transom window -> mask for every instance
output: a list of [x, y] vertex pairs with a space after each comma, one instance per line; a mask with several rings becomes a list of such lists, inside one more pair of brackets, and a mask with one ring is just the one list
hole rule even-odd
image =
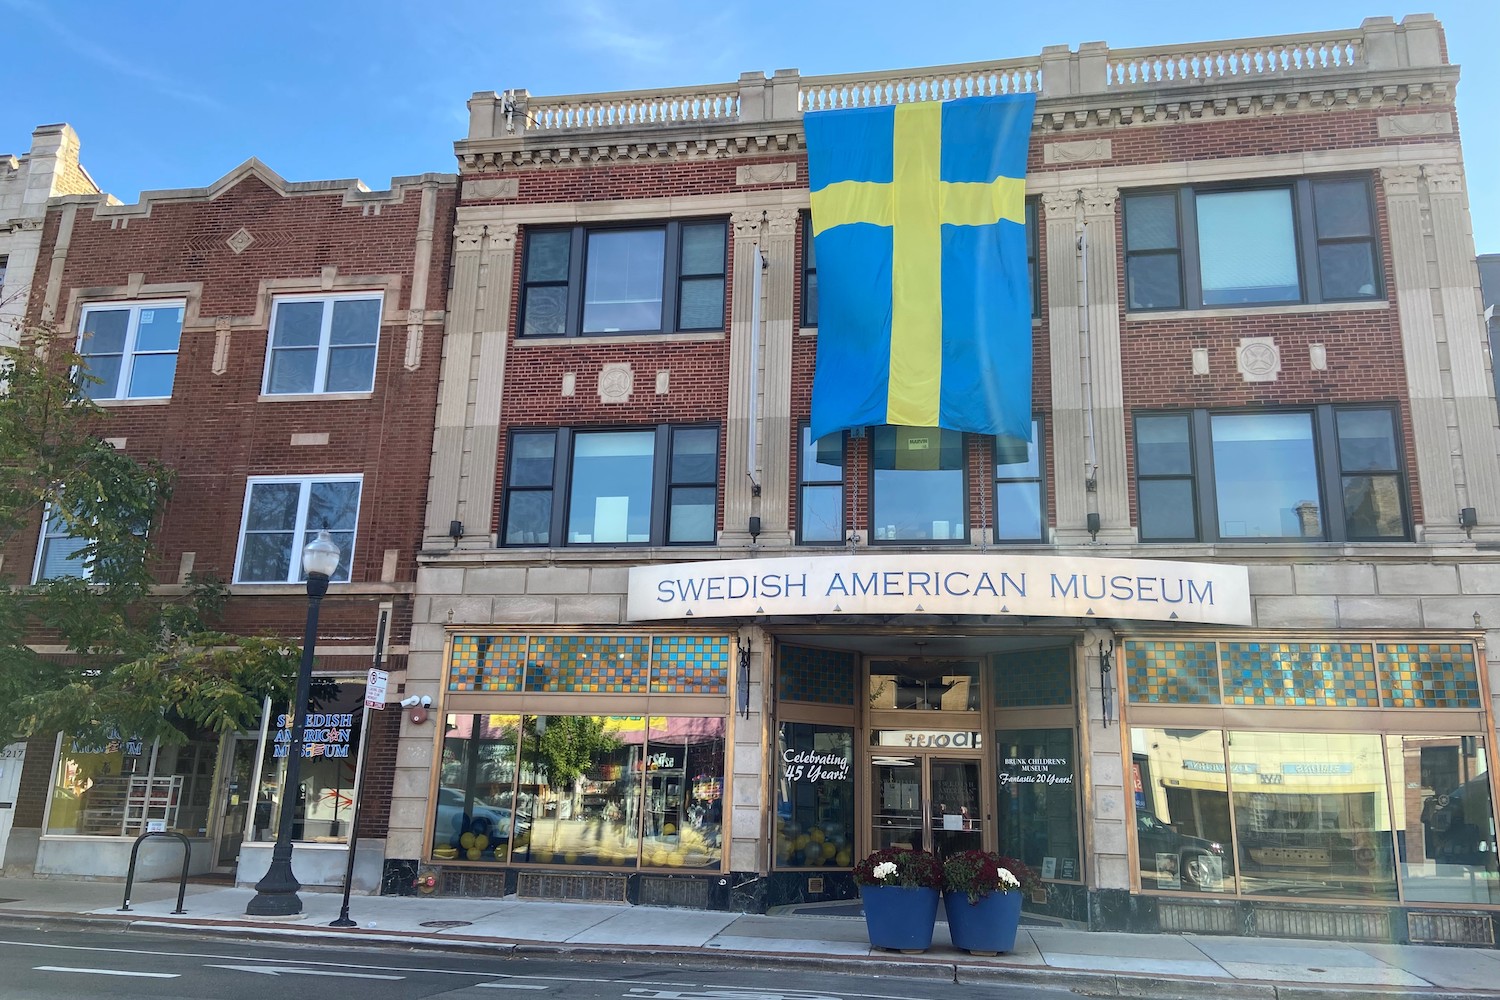
[[1124, 198], [1127, 297], [1130, 310], [1202, 308], [1378, 299], [1382, 294], [1374, 225], [1373, 201], [1367, 178], [1303, 178], [1278, 184], [1231, 188], [1186, 188], [1129, 193]]
[[875, 542], [900, 542], [923, 541], [959, 542], [967, 540], [964, 438], [960, 432], [937, 428], [918, 428], [887, 425], [871, 428], [872, 466], [871, 538]]
[[334, 582], [349, 581], [363, 479], [359, 474], [299, 477], [255, 477], [248, 481], [235, 575], [236, 583], [297, 583], [306, 579], [301, 562], [302, 549], [322, 529], [327, 529], [341, 553], [338, 568], [330, 578]]
[[804, 424], [800, 430], [800, 448], [798, 510], [798, 541], [802, 544], [841, 544], [844, 540], [844, 493], [845, 435], [841, 432], [816, 440], [811, 439], [809, 426]]
[[712, 544], [717, 536], [718, 430], [715, 426], [660, 426], [646, 428], [607, 430], [565, 428], [515, 431], [511, 436], [506, 480], [502, 542], [507, 545], [662, 544]]
[[273, 303], [264, 388], [264, 394], [311, 394], [345, 392], [370, 392], [373, 388], [382, 298], [378, 292], [276, 298]]
[[1040, 422], [1033, 420], [1030, 443], [1009, 438], [995, 438], [994, 506], [995, 510], [995, 537], [997, 541], [1037, 542], [1046, 540], [1046, 531], [1041, 451]]
[[1211, 541], [1298, 540], [1359, 541], [1403, 540], [1409, 537], [1404, 480], [1395, 412], [1387, 407], [1321, 406], [1310, 409], [1245, 413], [1198, 411], [1138, 414], [1134, 422], [1140, 535], [1143, 541]]
[[84, 306], [81, 315], [78, 353], [83, 356], [86, 373], [99, 381], [87, 381], [82, 389], [88, 397], [96, 400], [170, 398], [174, 382], [185, 304], [179, 300], [104, 304]]
[[554, 336], [713, 330], [725, 329], [726, 226], [723, 220], [681, 221], [623, 227], [579, 227], [527, 231], [525, 245], [521, 331], [523, 336]]

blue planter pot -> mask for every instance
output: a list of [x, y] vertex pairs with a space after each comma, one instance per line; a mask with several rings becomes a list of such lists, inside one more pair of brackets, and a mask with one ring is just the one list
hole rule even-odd
[[975, 901], [966, 893], [947, 891], [944, 895], [945, 909], [952, 943], [957, 948], [979, 955], [991, 955], [1009, 952], [1014, 948], [1022, 907], [1022, 894], [1018, 891], [989, 893]]
[[871, 946], [910, 953], [924, 951], [931, 947], [939, 898], [937, 889], [885, 886], [861, 886], [860, 891]]

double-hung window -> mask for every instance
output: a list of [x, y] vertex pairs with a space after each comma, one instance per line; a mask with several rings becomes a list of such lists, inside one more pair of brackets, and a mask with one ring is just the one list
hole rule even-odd
[[963, 434], [952, 430], [884, 425], [871, 429], [872, 452], [871, 537], [876, 542], [967, 541], [965, 454]]
[[1323, 405], [1309, 408], [1247, 412], [1183, 411], [1136, 414], [1135, 451], [1140, 535], [1143, 541], [1262, 541], [1266, 540], [1397, 541], [1410, 537], [1396, 412], [1389, 407]]
[[1130, 310], [1187, 309], [1368, 300], [1382, 295], [1371, 186], [1366, 177], [1306, 178], [1247, 186], [1188, 187], [1128, 193], [1124, 198], [1127, 304]]
[[301, 551], [324, 528], [341, 551], [338, 568], [330, 579], [335, 582], [349, 581], [362, 485], [361, 475], [294, 476], [253, 477], [248, 481], [235, 574], [236, 583], [297, 583], [306, 579], [302, 568]]
[[147, 399], [171, 398], [185, 306], [180, 300], [86, 305], [82, 310], [78, 347], [86, 372], [93, 378], [84, 384], [84, 394], [95, 400]]
[[1033, 420], [1030, 442], [1007, 438], [995, 438], [994, 504], [995, 508], [995, 540], [1005, 542], [1037, 542], [1046, 540], [1046, 529], [1041, 451], [1040, 422]]
[[523, 336], [563, 336], [724, 330], [727, 224], [718, 218], [623, 226], [580, 226], [563, 229], [531, 229], [525, 235], [523, 297], [520, 328]]
[[660, 544], [712, 544], [716, 538], [719, 465], [717, 427], [696, 425], [665, 425], [644, 428], [516, 430], [510, 437], [505, 487], [502, 543], [507, 545]]
[[265, 395], [367, 392], [373, 390], [382, 297], [379, 292], [280, 297], [273, 302], [264, 385]]
[[33, 583], [40, 583], [51, 579], [70, 578], [89, 579], [92, 574], [92, 566], [86, 555], [91, 539], [73, 533], [58, 506], [48, 502], [44, 513], [42, 530], [33, 573]]
[[815, 440], [811, 439], [809, 426], [804, 424], [800, 430], [800, 447], [798, 513], [798, 541], [802, 544], [841, 544], [844, 540], [844, 496], [845, 434], [840, 432]]

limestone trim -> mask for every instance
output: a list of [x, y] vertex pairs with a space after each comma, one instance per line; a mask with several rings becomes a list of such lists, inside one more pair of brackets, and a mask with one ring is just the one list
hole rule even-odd
[[[1101, 186], [1081, 190], [1083, 254], [1087, 280], [1081, 290], [1086, 290], [1087, 329], [1083, 336], [1085, 403], [1091, 403], [1095, 472], [1094, 502], [1100, 516], [1101, 532], [1113, 542], [1130, 538], [1129, 507], [1130, 486], [1125, 465], [1126, 437], [1121, 348], [1120, 305], [1116, 278], [1119, 241], [1117, 218], [1118, 188]], [[1059, 531], [1085, 527], [1059, 520]]]
[[429, 279], [433, 256], [436, 218], [437, 185], [423, 184], [418, 224], [413, 253], [413, 275], [407, 311], [407, 338], [403, 366], [408, 371], [415, 371], [420, 367], [422, 350], [423, 325], [426, 309]]
[[726, 334], [721, 331], [695, 331], [687, 333], [630, 334], [623, 335], [609, 334], [595, 334], [561, 337], [552, 336], [542, 337], [516, 337], [514, 348], [523, 350], [536, 349], [577, 349], [581, 343], [600, 344], [645, 344], [714, 342], [725, 340]]
[[745, 214], [750, 223], [757, 224], [763, 213], [780, 208], [806, 209], [811, 205], [807, 188], [661, 197], [588, 201], [503, 204], [461, 205], [458, 211], [459, 229], [466, 230], [498, 222], [525, 226], [587, 224], [626, 220], [673, 219], [695, 216]]
[[796, 236], [801, 216], [799, 209], [785, 207], [766, 211], [766, 236], [762, 246], [767, 262], [764, 279], [763, 328], [763, 369], [760, 380], [761, 398], [758, 403], [759, 430], [758, 439], [761, 456], [761, 479], [760, 514], [762, 521], [760, 544], [791, 544], [794, 539], [790, 510], [793, 425], [791, 419], [793, 346], [797, 325], [794, 307], [800, 275], [796, 259]]
[[121, 204], [108, 195], [71, 195], [52, 199], [49, 204], [75, 204], [92, 206], [94, 219], [149, 217], [155, 204], [215, 200], [247, 178], [257, 179], [282, 197], [343, 195], [342, 205], [346, 207], [400, 203], [409, 189], [426, 186], [457, 187], [458, 175], [439, 173], [392, 177], [390, 189], [372, 192], [360, 179], [349, 179], [300, 182], [289, 182], [258, 158], [252, 157], [205, 187], [143, 191], [137, 203]]
[[126, 285], [74, 287], [69, 289], [67, 303], [59, 323], [60, 328], [75, 335], [82, 307], [89, 305], [138, 300], [177, 299], [186, 300], [181, 332], [215, 330], [218, 325], [217, 319], [201, 317], [199, 310], [202, 292], [202, 282], [144, 283], [139, 275], [133, 275]]
[[1125, 312], [1125, 323], [1136, 323], [1166, 320], [1202, 320], [1208, 317], [1243, 317], [1372, 311], [1381, 311], [1391, 309], [1391, 303], [1387, 298], [1367, 301], [1318, 303], [1237, 307], [1205, 307], [1194, 310], [1158, 310]]
[[1080, 245], [1083, 194], [1076, 189], [1047, 191], [1041, 195], [1047, 248], [1048, 337], [1050, 341], [1052, 410], [1049, 430], [1053, 445], [1053, 463], [1049, 472], [1055, 485], [1055, 538], [1060, 542], [1086, 539], [1085, 525], [1089, 499], [1085, 481], [1093, 471], [1086, 468], [1086, 390], [1084, 373], [1082, 292], [1083, 264]]

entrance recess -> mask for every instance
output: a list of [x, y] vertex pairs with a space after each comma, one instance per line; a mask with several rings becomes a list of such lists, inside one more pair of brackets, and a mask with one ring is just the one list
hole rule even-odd
[[872, 758], [873, 846], [877, 849], [895, 846], [928, 849], [943, 858], [964, 850], [981, 848], [983, 836], [979, 759], [927, 754], [891, 754], [876, 752]]
[[227, 760], [227, 779], [220, 784], [220, 814], [222, 818], [215, 851], [215, 871], [233, 870], [237, 863], [252, 805], [259, 806], [256, 790], [251, 787], [257, 746], [257, 737], [238, 736], [232, 739]]

